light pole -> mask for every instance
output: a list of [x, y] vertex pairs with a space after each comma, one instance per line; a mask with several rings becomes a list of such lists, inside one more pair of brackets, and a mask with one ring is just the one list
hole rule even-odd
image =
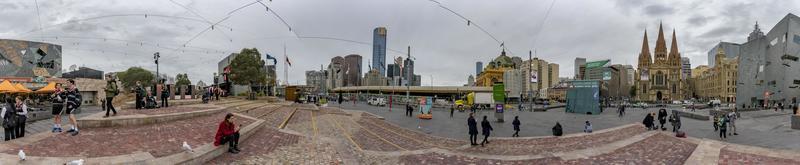
[[[154, 81], [155, 79], [154, 87], [157, 83], [158, 85], [159, 77], [159, 63], [158, 61], [160, 57], [160, 53], [159, 52], [155, 52], [153, 55], [154, 61], [156, 65], [156, 70], [157, 68], [156, 73]], [[152, 91], [155, 92], [155, 90]], [[156, 95], [155, 93], [154, 95]]]

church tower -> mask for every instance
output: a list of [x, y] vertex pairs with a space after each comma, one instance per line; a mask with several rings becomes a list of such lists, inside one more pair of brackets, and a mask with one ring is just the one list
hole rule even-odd
[[658, 37], [656, 42], [655, 53], [654, 51], [655, 56], [655, 60], [654, 63], [658, 65], [659, 64], [665, 64], [667, 61], [667, 54], [668, 54], [664, 37], [662, 25], [660, 23], [659, 28]]
[[679, 51], [678, 52], [677, 42], [675, 30], [673, 29], [672, 37], [672, 41], [668, 59], [669, 59], [669, 64], [672, 66], [676, 66], [680, 67], [681, 63], [681, 59]]
[[647, 31], [645, 29], [644, 36], [641, 51], [638, 58], [638, 68], [640, 69], [649, 67], [652, 62], [651, 58], [651, 54], [649, 52], [649, 48], [647, 35]]

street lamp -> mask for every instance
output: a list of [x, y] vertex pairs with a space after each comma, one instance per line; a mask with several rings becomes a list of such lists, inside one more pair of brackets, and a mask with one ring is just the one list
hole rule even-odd
[[[155, 79], [154, 78], [155, 82], [154, 85], [158, 84], [159, 76], [159, 69], [158, 65], [159, 63], [158, 61], [160, 57], [160, 53], [159, 52], [155, 52], [153, 56], [155, 64], [156, 64], [156, 68], [157, 68], [156, 72]], [[156, 91], [154, 90], [153, 90], [154, 92]], [[155, 93], [154, 95], [156, 95]]]

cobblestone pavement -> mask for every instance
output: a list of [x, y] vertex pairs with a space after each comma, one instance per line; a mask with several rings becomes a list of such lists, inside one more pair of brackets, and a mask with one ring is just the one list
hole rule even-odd
[[800, 160], [796, 160], [788, 159], [758, 155], [752, 154], [733, 151], [724, 148], [720, 150], [719, 160], [718, 163], [722, 165], [728, 165], [751, 164], [776, 164], [774, 165], [783, 164], [787, 165], [790, 164], [800, 164]]
[[[219, 113], [217, 114], [171, 122], [140, 126], [113, 127], [101, 128], [93, 128], [81, 129], [79, 136], [71, 136], [66, 132], [58, 134], [19, 148], [13, 148], [3, 151], [4, 153], [13, 154], [15, 155], [19, 149], [23, 149], [30, 156], [66, 157], [71, 156], [99, 157], [129, 154], [139, 151], [150, 152], [154, 157], [159, 157], [182, 152], [181, 145], [184, 140], [192, 146], [198, 146], [204, 144], [213, 143], [214, 137], [218, 124], [224, 119], [225, 113]], [[236, 118], [236, 121], [246, 126], [254, 121], [243, 118]]]
[[[545, 153], [561, 152], [592, 148], [597, 147], [628, 138], [635, 135], [645, 132], [644, 127], [637, 125], [632, 125], [621, 129], [605, 132], [588, 134], [583, 136], [561, 137], [548, 137], [528, 139], [513, 139], [493, 140], [489, 137], [490, 144], [486, 145], [486, 147], [472, 147], [460, 151], [464, 152], [485, 154], [508, 155], [535, 155]], [[479, 142], [484, 138], [480, 135]]]
[[[53, 127], [53, 120], [51, 117], [50, 119], [38, 120], [39, 121], [30, 122], [26, 123], [26, 135], [32, 135], [37, 133], [46, 132], [50, 132]], [[102, 111], [101, 107], [97, 106], [85, 106], [81, 108], [81, 113], [75, 115], [77, 119], [97, 113], [105, 113], [105, 111]], [[62, 127], [67, 128], [71, 125], [68, 117], [66, 115], [62, 117]], [[4, 138], [4, 134], [0, 134], [0, 138]]]
[[563, 160], [558, 157], [548, 157], [536, 159], [512, 160], [482, 159], [468, 156], [454, 155], [448, 155], [439, 153], [408, 155], [399, 157], [401, 164], [596, 164], [600, 165], [611, 164], [682, 164], [690, 156], [697, 145], [690, 143], [661, 134], [657, 134], [646, 139], [613, 151], [613, 152], [582, 159], [570, 160]]
[[659, 133], [645, 139], [616, 150], [612, 152], [584, 159], [571, 160], [563, 163], [568, 164], [677, 164], [675, 165], [683, 164], [689, 157], [697, 146], [697, 144], [690, 143], [664, 134]]
[[258, 161], [249, 160], [254, 159], [270, 153], [279, 148], [285, 146], [295, 145], [300, 138], [300, 136], [286, 133], [279, 132], [277, 129], [269, 127], [263, 127], [254, 134], [245, 140], [240, 142], [240, 149], [243, 151], [238, 154], [234, 154], [226, 153], [209, 162], [211, 164], [227, 164], [233, 162], [239, 162], [231, 164], [260, 164], [268, 162], [270, 160]]
[[169, 106], [171, 107], [152, 109], [126, 109], [118, 110], [118, 116], [133, 115], [148, 115], [167, 114], [174, 113], [187, 112], [205, 110], [210, 109], [213, 107], [191, 106]]
[[404, 128], [380, 119], [367, 117], [362, 117], [360, 121], [364, 125], [370, 127], [379, 127], [385, 130], [390, 131], [400, 136], [404, 137], [408, 137], [415, 140], [427, 143], [430, 145], [436, 146], [442, 148], [453, 148], [462, 146], [468, 144], [468, 141], [459, 140], [431, 135], [416, 131]]
[[285, 120], [288, 115], [292, 113], [295, 109], [294, 107], [281, 107], [272, 112], [268, 113], [263, 116], [258, 118], [265, 120], [267, 126], [273, 127], [277, 127]]

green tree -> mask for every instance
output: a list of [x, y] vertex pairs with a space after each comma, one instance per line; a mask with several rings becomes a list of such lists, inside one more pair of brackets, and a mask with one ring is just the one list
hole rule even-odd
[[177, 86], [186, 85], [190, 85], [191, 83], [191, 81], [189, 79], [187, 74], [185, 72], [184, 74], [180, 74], [176, 75], [176, 84]]
[[637, 89], [635, 85], [633, 86], [631, 86], [629, 92], [629, 93], [631, 97], [632, 98], [636, 97], [637, 91]]
[[237, 85], [247, 85], [251, 86], [259, 84], [266, 84], [266, 72], [264, 67], [265, 63], [260, 57], [260, 54], [256, 48], [244, 48], [232, 61], [230, 65], [231, 68], [229, 77], [232, 82]]
[[124, 89], [129, 90], [135, 87], [135, 83], [136, 81], [140, 81], [143, 86], [151, 86], [153, 83], [154, 78], [154, 74], [140, 67], [132, 67], [126, 70], [127, 71], [117, 73], [117, 76], [122, 84], [124, 88]]

